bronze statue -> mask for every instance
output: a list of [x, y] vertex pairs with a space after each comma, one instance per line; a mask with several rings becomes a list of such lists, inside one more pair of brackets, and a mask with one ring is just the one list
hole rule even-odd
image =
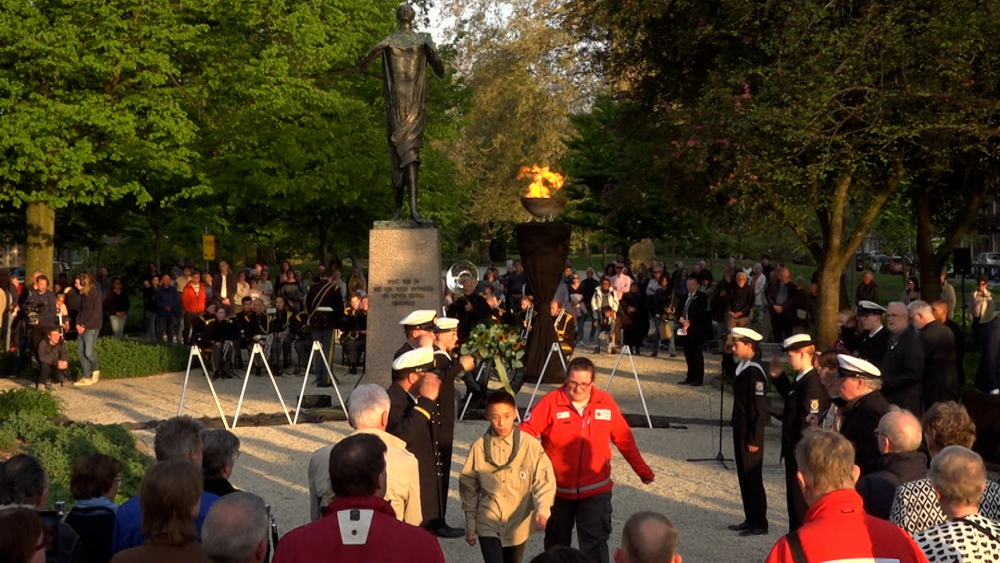
[[427, 222], [417, 213], [417, 180], [425, 121], [426, 88], [427, 84], [426, 65], [430, 65], [440, 78], [444, 76], [444, 67], [441, 59], [430, 39], [412, 29], [416, 13], [412, 5], [403, 3], [397, 10], [398, 31], [385, 38], [365, 56], [359, 65], [362, 69], [368, 67], [380, 53], [383, 60], [383, 91], [385, 104], [388, 145], [391, 161], [392, 184], [395, 192], [396, 212], [392, 220], [399, 220], [402, 212], [404, 187], [408, 185], [412, 220], [421, 223]]

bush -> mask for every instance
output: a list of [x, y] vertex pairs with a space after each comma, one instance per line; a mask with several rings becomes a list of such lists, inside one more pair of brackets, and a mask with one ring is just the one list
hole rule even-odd
[[[190, 348], [184, 346], [161, 343], [155, 343], [109, 337], [98, 338], [96, 351], [100, 363], [101, 379], [113, 379], [143, 377], [168, 372], [181, 371], [185, 370]], [[83, 374], [79, 360], [78, 341], [68, 341], [66, 345], [70, 360], [70, 374], [78, 377], [90, 375]]]
[[51, 419], [59, 415], [61, 411], [61, 400], [54, 394], [28, 388], [12, 389], [0, 393], [0, 423], [14, 414], [21, 413], [36, 413], [46, 418]]
[[52, 420], [60, 414], [58, 401], [49, 393], [32, 389], [20, 389], [0, 393], [0, 449], [10, 455], [23, 452], [38, 457], [49, 474], [51, 500], [73, 502], [69, 488], [73, 460], [95, 453], [103, 453], [121, 460], [123, 464], [122, 480], [118, 500], [122, 501], [137, 493], [150, 460], [136, 449], [136, 439], [123, 425], [61, 424]]
[[[102, 379], [113, 379], [143, 377], [168, 372], [182, 371], [186, 368], [189, 351], [187, 346], [122, 339], [111, 337], [100, 337], [97, 342], [97, 353], [100, 364]], [[79, 358], [78, 341], [67, 341], [66, 345], [70, 364], [69, 371], [70, 375], [78, 378], [83, 376]], [[0, 373], [8, 374], [13, 373], [15, 353], [2, 353], [0, 357]], [[26, 365], [18, 375], [33, 382], [35, 378], [34, 371]]]

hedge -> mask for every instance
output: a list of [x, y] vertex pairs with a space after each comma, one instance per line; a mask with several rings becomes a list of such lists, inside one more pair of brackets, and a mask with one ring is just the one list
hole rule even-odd
[[[161, 343], [155, 343], [109, 337], [102, 337], [97, 340], [97, 354], [100, 364], [102, 379], [113, 379], [143, 377], [168, 372], [183, 371], [186, 367], [190, 348], [184, 346]], [[78, 353], [78, 341], [66, 341], [70, 364], [70, 374], [76, 377], [83, 376]], [[0, 370], [4, 373], [12, 373], [14, 356], [9, 353], [0, 357]], [[25, 378], [34, 381], [35, 375], [27, 366], [20, 375]]]
[[72, 504], [69, 488], [73, 460], [95, 453], [105, 453], [123, 462], [122, 482], [117, 500], [121, 502], [138, 493], [144, 473], [151, 460], [137, 450], [135, 437], [123, 425], [99, 425], [88, 423], [64, 423], [58, 420], [60, 403], [52, 394], [32, 389], [15, 389], [0, 393], [0, 457], [6, 459], [18, 453], [28, 453], [39, 458], [48, 473], [50, 481], [50, 502], [62, 500]]

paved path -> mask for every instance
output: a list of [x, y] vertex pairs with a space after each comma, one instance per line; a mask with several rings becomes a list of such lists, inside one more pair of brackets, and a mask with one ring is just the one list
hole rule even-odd
[[[770, 535], [752, 538], [739, 538], [725, 526], [743, 520], [736, 474], [715, 463], [689, 463], [687, 458], [714, 457], [718, 448], [718, 427], [708, 422], [719, 417], [719, 388], [708, 385], [698, 389], [675, 385], [684, 375], [683, 358], [637, 356], [636, 367], [651, 414], [689, 419], [686, 424], [666, 429], [635, 428], [636, 440], [658, 478], [652, 485], [644, 487], [617, 452], [612, 466], [615, 483], [612, 550], [619, 544], [621, 527], [629, 514], [643, 509], [664, 512], [679, 529], [679, 551], [687, 561], [743, 562], [762, 561], [773, 543], [787, 530], [782, 471], [778, 461], [780, 431], [775, 421], [766, 433], [765, 480], [769, 503]], [[281, 533], [308, 521], [306, 469], [311, 452], [351, 432], [345, 421], [293, 426], [241, 426], [235, 431], [242, 441], [241, 455], [232, 479], [237, 487], [263, 495], [274, 507]], [[56, 388], [55, 394], [64, 399], [66, 414], [75, 421], [138, 423], [175, 416], [184, 376], [180, 373], [125, 380], [107, 380], [92, 388]], [[484, 420], [458, 422], [448, 513], [451, 525], [463, 525], [456, 477], [470, 445], [486, 428]], [[267, 377], [250, 379], [242, 412], [248, 414], [281, 412], [276, 395]], [[219, 417], [204, 378], [198, 371], [191, 378], [183, 412], [195, 416]], [[626, 413], [642, 414], [642, 407], [627, 357], [610, 390]], [[461, 540], [441, 541], [448, 562], [482, 561], [478, 548], [471, 548]], [[238, 380], [216, 382], [225, 413], [232, 417], [243, 381]], [[292, 409], [303, 379], [285, 376], [277, 381], [288, 406]], [[598, 384], [604, 387], [616, 357], [587, 354], [599, 366]], [[527, 550], [527, 560], [541, 551], [541, 535], [533, 535]], [[728, 427], [723, 436], [723, 453], [732, 458], [732, 438]], [[138, 430], [136, 435], [151, 448], [152, 430]], [[532, 387], [526, 386], [518, 396], [520, 406], [526, 406]], [[0, 390], [23, 384], [23, 381], [0, 380]], [[708, 374], [718, 373], [718, 361], [707, 362]], [[732, 404], [727, 394], [723, 408], [727, 421]], [[329, 391], [308, 386], [307, 395]], [[342, 378], [348, 390], [357, 378]], [[553, 389], [543, 384], [539, 393]]]

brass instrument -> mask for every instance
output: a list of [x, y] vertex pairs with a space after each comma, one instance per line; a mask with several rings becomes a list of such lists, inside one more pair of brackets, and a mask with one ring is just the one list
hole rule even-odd
[[[360, 330], [351, 330], [343, 333], [341, 341], [356, 339], [360, 334]], [[344, 308], [344, 314], [345, 318], [357, 317], [360, 311], [349, 306]], [[357, 325], [357, 321], [353, 318], [350, 322], [355, 328]]]
[[478, 283], [479, 279], [479, 274], [478, 269], [472, 262], [465, 260], [461, 260], [452, 264], [445, 274], [446, 285], [451, 292], [458, 297], [465, 293], [462, 285], [467, 278], [471, 278]]

